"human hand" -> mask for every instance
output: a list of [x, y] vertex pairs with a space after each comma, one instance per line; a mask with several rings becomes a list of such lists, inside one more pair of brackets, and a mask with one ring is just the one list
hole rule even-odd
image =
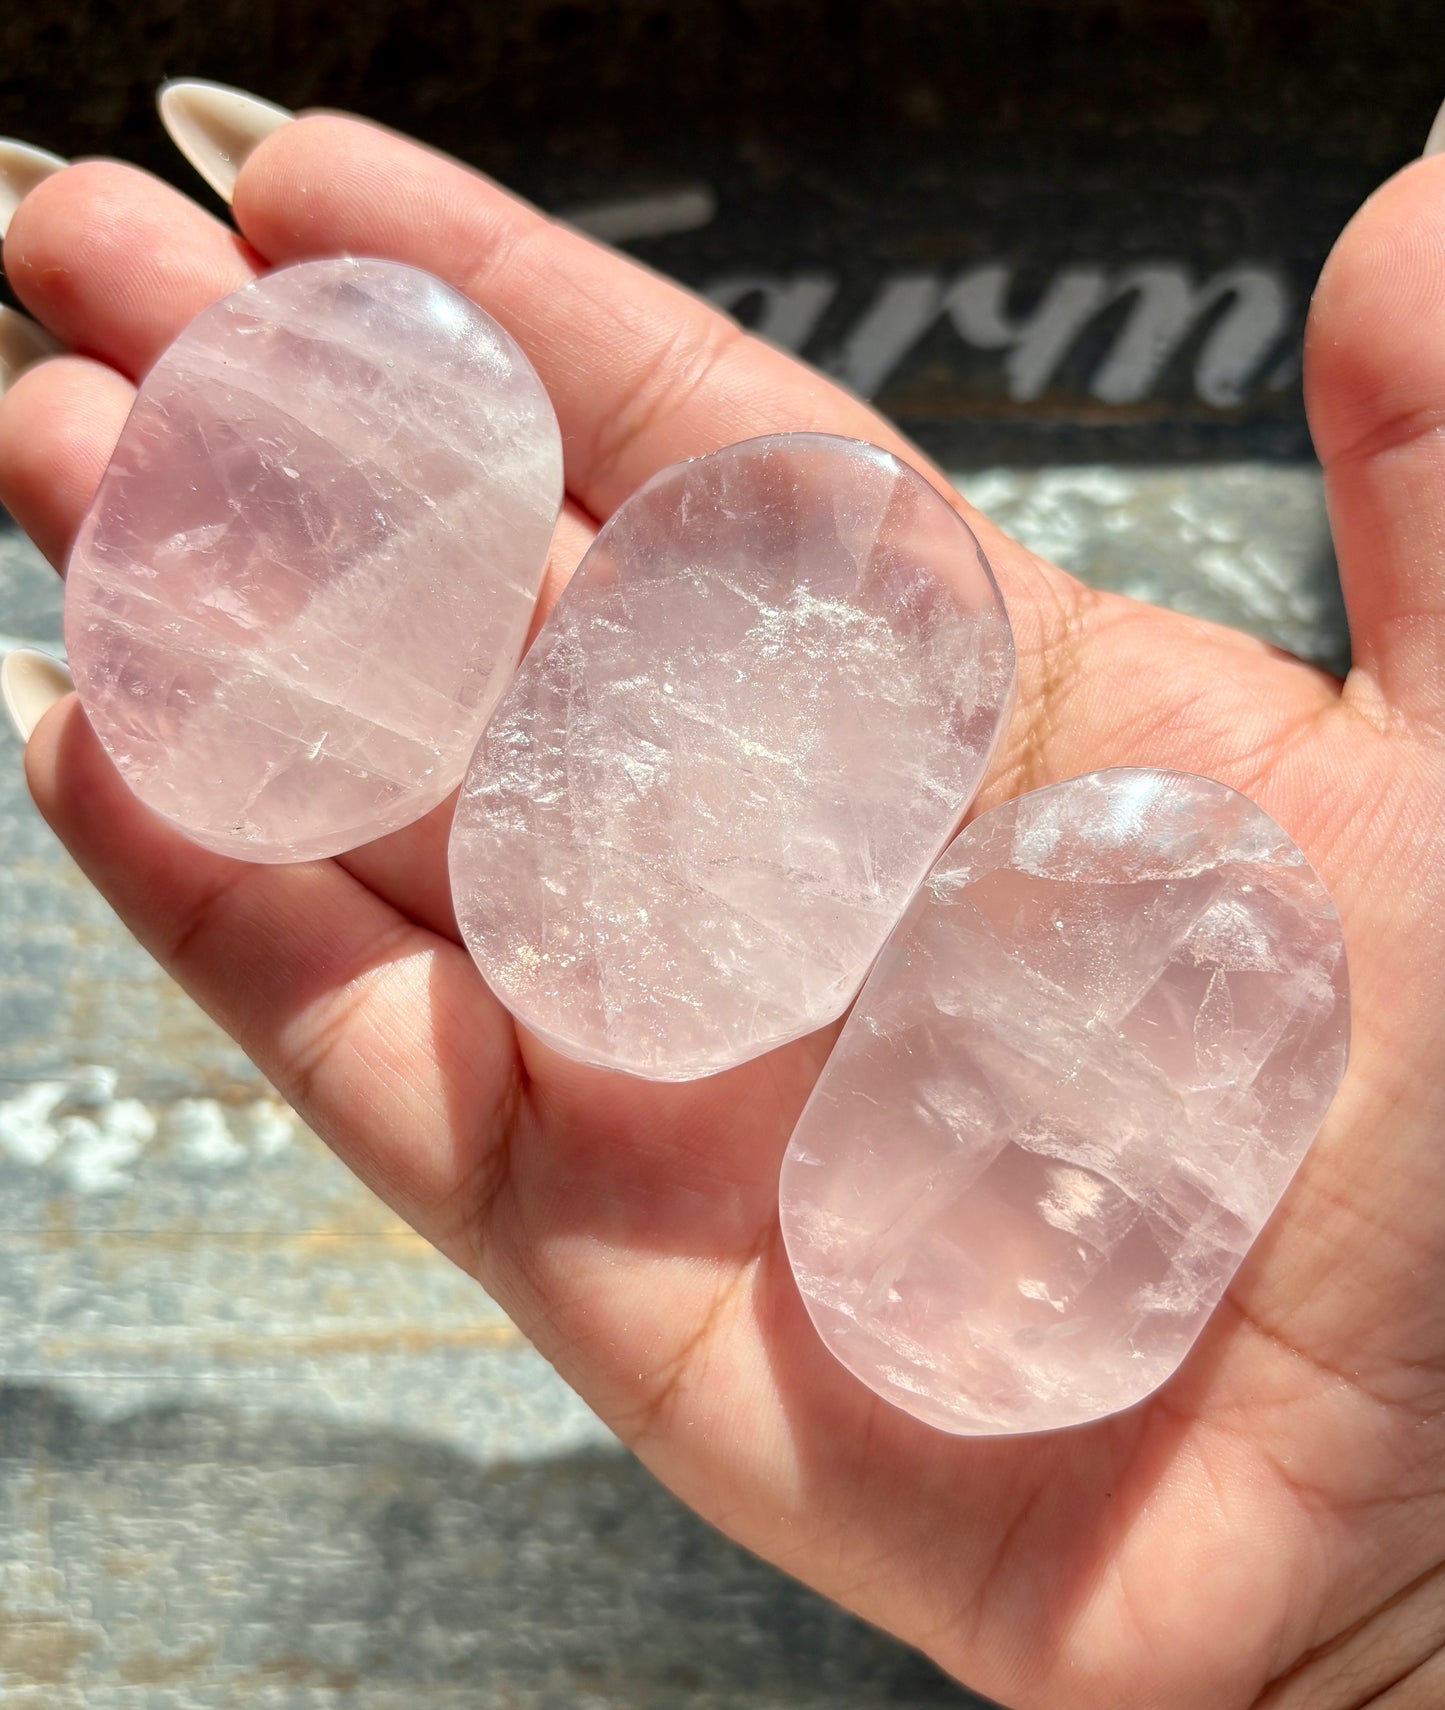
[[657, 467], [757, 433], [809, 429], [863, 437], [900, 451], [968, 514], [996, 568], [1019, 644], [1020, 707], [979, 806], [1103, 765], [1146, 764], [1207, 773], [1251, 794], [1299, 840], [1339, 904], [1351, 958], [1356, 1040], [1350, 1073], [1319, 1142], [1184, 1369], [1153, 1400], [1123, 1416], [1048, 1437], [980, 1441], [939, 1435], [870, 1395], [823, 1350], [794, 1289], [776, 1227], [776, 1167], [832, 1036], [817, 1036], [706, 1082], [658, 1086], [582, 1067], [515, 1029], [457, 942], [444, 859], [450, 809], [338, 861], [255, 868], [202, 852], [150, 816], [121, 785], [72, 698], [45, 714], [26, 748], [31, 790], [64, 843], [125, 921], [367, 1183], [493, 1294], [562, 1373], [671, 1488], [731, 1535], [1019, 1710], [1236, 1710], [1430, 1705], [1445, 1695], [1445, 1147], [1445, 363], [1445, 161], [1416, 163], [1376, 196], [1342, 239], [1316, 298], [1309, 336], [1310, 415], [1328, 486], [1357, 664], [1345, 686], [1255, 640], [1085, 588], [992, 530], [878, 416], [676, 287], [539, 215], [470, 171], [357, 120], [321, 115], [284, 124], [254, 149], [234, 186], [240, 238], [183, 197], [130, 167], [94, 161], [53, 173], [23, 198], [5, 239], [5, 270], [20, 298], [73, 352], [26, 372], [0, 400], [0, 498], [59, 565], [148, 364], [196, 312], [268, 265], [348, 251], [426, 266], [476, 299], [519, 339], [552, 395], [563, 427], [569, 493], [548, 576], [550, 603], [603, 519]]

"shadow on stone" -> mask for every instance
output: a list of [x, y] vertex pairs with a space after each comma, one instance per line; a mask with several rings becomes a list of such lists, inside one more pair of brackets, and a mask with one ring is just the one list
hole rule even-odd
[[310, 1704], [317, 1688], [347, 1692], [346, 1703], [451, 1703], [459, 1690], [468, 1704], [661, 1707], [982, 1705], [922, 1660], [733, 1546], [676, 1502], [628, 1455], [592, 1452], [526, 1465], [479, 1466], [436, 1442], [294, 1416], [189, 1405], [97, 1418], [49, 1387], [0, 1387], [0, 1523], [14, 1566], [0, 1577], [0, 1685], [51, 1683], [90, 1693], [121, 1686], [268, 1687], [268, 1704]]

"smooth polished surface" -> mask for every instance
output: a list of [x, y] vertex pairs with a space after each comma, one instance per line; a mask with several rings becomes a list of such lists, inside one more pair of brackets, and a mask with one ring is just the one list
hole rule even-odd
[[340, 852], [411, 822], [457, 785], [483, 723], [513, 668], [527, 632], [562, 494], [560, 434], [545, 390], [513, 339], [480, 309], [427, 273], [379, 260], [324, 260], [276, 271], [203, 311], [148, 373], [70, 558], [64, 623], [69, 660], [88, 715], [128, 783], [147, 804], [208, 848], [254, 861], [300, 860]]
[[289, 110], [235, 87], [205, 80], [185, 78], [169, 80], [158, 90], [157, 105], [160, 117], [173, 142], [208, 185], [226, 202], [230, 201], [241, 166], [263, 139], [295, 117]]
[[788, 1254], [810, 1314], [829, 1348], [872, 1389], [926, 1422], [962, 1435], [1034, 1431], [1079, 1423], [1132, 1406], [1176, 1371], [1294, 1173], [1333, 1099], [1345, 1067], [1350, 1022], [1341, 923], [1319, 880], [1289, 836], [1258, 807], [1220, 783], [1176, 773], [1118, 768], [1030, 793], [980, 817], [952, 843], [888, 943], [799, 1122], [783, 1164], [779, 1202]]
[[0, 661], [0, 700], [22, 745], [27, 743], [44, 714], [74, 689], [73, 682], [65, 665], [37, 650], [21, 647], [6, 651]]
[[453, 889], [461, 928], [488, 982], [529, 1029], [580, 1060], [658, 1079], [687, 1079], [721, 1070], [820, 1027], [847, 1006], [897, 916], [971, 800], [1011, 701], [1014, 667], [1010, 627], [979, 545], [957, 512], [920, 475], [877, 446], [802, 433], [755, 439], [662, 471], [613, 515], [555, 608], [488, 726], [462, 792], [452, 842]]

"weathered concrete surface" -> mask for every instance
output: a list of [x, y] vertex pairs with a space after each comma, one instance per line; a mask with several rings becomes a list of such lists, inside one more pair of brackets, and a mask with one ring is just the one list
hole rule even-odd
[[[482, 1294], [376, 1204], [277, 1103], [247, 1061], [153, 967], [69, 866], [22, 792], [14, 738], [0, 733], [0, 1298], [0, 1701], [16, 1710], [197, 1710], [244, 1704], [288, 1710], [663, 1710], [842, 1710], [975, 1702], [920, 1661], [725, 1543], [654, 1485]], [[1096, 581], [1238, 621], [1319, 658], [1339, 660], [1344, 650], [1316, 476], [1302, 468], [1251, 465], [1143, 471], [1101, 467], [969, 474], [960, 484], [1014, 531]], [[0, 532], [0, 606], [15, 637], [53, 644], [58, 634], [59, 586], [16, 535]]]
[[1048, 558], [1092, 584], [1245, 629], [1342, 674], [1349, 662], [1344, 615], [1318, 470], [1307, 464], [1224, 463], [1141, 469], [1103, 465], [1073, 465], [1034, 470], [991, 470], [959, 476], [959, 486], [984, 513]]

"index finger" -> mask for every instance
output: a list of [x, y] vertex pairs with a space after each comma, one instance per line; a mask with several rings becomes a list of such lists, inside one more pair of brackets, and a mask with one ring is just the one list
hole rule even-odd
[[[1248, 745], [1261, 702], [1271, 723], [1287, 719], [1296, 692], [1313, 705], [1323, 692], [1313, 678], [1298, 683], [1250, 637], [1161, 617], [1118, 597], [1092, 593], [1015, 542], [971, 508], [906, 438], [865, 404], [793, 356], [743, 331], [733, 319], [674, 282], [545, 215], [475, 171], [375, 125], [344, 115], [316, 114], [280, 124], [249, 151], [234, 187], [233, 208], [245, 237], [273, 264], [348, 252], [390, 257], [435, 272], [497, 317], [521, 344], [553, 399], [562, 430], [569, 494], [599, 522], [663, 466], [774, 431], [815, 431], [866, 439], [893, 451], [922, 472], [970, 523], [992, 562], [1013, 626], [1018, 662], [1018, 708], [993, 773], [1011, 793], [1102, 762], [1118, 764], [1147, 740], [1151, 763], [1164, 763], [1157, 729], [1172, 720], [1174, 763], [1228, 773], [1228, 754]], [[1067, 700], [1069, 744], [1058, 741], [1059, 713]]]
[[[790, 355], [743, 331], [733, 319], [684, 288], [544, 214], [467, 167], [361, 120], [318, 113], [284, 125], [263, 140], [245, 162], [235, 186], [233, 208], [243, 234], [274, 264], [341, 252], [387, 256], [437, 273], [496, 316], [522, 345], [552, 397], [563, 431], [569, 492], [600, 521], [661, 467], [745, 438], [784, 431], [820, 431], [871, 440], [919, 464], [919, 451], [863, 403]], [[1018, 549], [980, 520], [976, 525], [989, 551]], [[966, 509], [940, 474], [932, 475], [959, 509]]]

